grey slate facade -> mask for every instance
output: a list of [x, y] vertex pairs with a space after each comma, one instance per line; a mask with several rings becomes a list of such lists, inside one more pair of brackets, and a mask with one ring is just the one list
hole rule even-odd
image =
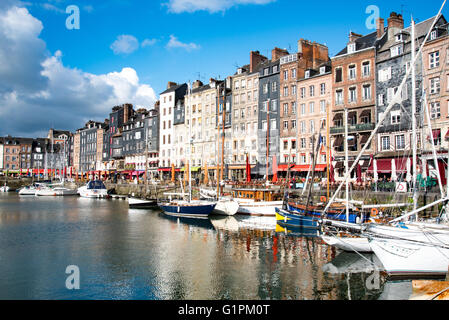
[[258, 174], [262, 176], [266, 176], [267, 150], [267, 133], [266, 129], [267, 123], [267, 112], [266, 107], [269, 101], [269, 140], [270, 145], [269, 152], [269, 175], [272, 175], [273, 164], [272, 161], [273, 156], [276, 156], [278, 165], [279, 164], [280, 144], [280, 110], [279, 106], [280, 102], [280, 61], [278, 60], [273, 62], [268, 62], [261, 65], [259, 75], [259, 93], [258, 128], [258, 170]]

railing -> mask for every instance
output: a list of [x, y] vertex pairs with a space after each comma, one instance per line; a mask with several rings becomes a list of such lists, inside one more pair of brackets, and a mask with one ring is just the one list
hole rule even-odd
[[[348, 131], [349, 133], [365, 131], [370, 131], [374, 130], [376, 124], [370, 123], [366, 124], [361, 124], [353, 125], [348, 127]], [[345, 130], [345, 127], [332, 127], [334, 128], [330, 128], [330, 133], [333, 134], [344, 134]]]

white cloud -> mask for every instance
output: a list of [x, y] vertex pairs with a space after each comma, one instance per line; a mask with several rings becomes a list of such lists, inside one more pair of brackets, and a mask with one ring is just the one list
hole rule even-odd
[[129, 54], [135, 51], [139, 48], [139, 42], [136, 37], [135, 37], [131, 35], [120, 35], [112, 44], [110, 47], [116, 55], [119, 54]]
[[151, 108], [158, 97], [150, 86], [141, 83], [136, 71], [131, 68], [123, 68], [122, 70], [99, 75], [88, 73], [78, 69], [64, 66], [62, 52], [58, 50], [53, 55], [49, 55], [44, 41], [39, 38], [43, 25], [24, 8], [12, 7], [4, 10], [0, 8], [0, 120], [0, 135], [43, 136], [50, 126], [57, 128], [72, 130], [82, 127], [87, 120], [101, 120], [107, 117], [113, 106], [125, 103], [131, 103], [138, 107]]
[[159, 40], [155, 39], [146, 39], [142, 41], [141, 46], [144, 47], [152, 46]]
[[198, 11], [207, 11], [211, 13], [222, 12], [226, 11], [232, 7], [240, 5], [247, 5], [251, 4], [258, 5], [262, 5], [274, 2], [277, 0], [169, 0], [169, 2], [164, 4], [168, 7], [169, 12], [174, 13], [179, 13], [186, 12], [190, 13]]
[[184, 49], [187, 51], [190, 51], [200, 49], [200, 46], [194, 43], [184, 43], [178, 40], [178, 38], [173, 35], [170, 35], [170, 39], [167, 45], [167, 48], [171, 49], [175, 48], [179, 48]]

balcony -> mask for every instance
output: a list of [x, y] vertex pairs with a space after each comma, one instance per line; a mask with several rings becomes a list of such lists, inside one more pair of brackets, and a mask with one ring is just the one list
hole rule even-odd
[[[368, 123], [366, 124], [362, 124], [352, 125], [348, 127], [348, 133], [353, 133], [357, 132], [370, 131], [374, 130], [375, 126], [376, 125], [372, 123]], [[344, 134], [345, 132], [345, 127], [332, 127], [334, 128], [330, 128], [330, 134]]]

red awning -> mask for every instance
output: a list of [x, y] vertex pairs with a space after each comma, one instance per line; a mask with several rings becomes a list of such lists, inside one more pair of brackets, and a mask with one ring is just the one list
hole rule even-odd
[[[389, 159], [377, 159], [377, 172], [380, 173], [391, 173], [392, 171], [392, 160], [391, 158]], [[396, 170], [397, 173], [406, 173], [407, 171], [407, 158], [397, 158], [393, 160], [395, 160]], [[368, 170], [368, 172], [373, 173], [374, 171], [374, 161], [372, 161], [371, 165]]]
[[[290, 170], [294, 172], [307, 172], [312, 169], [312, 166], [310, 165], [291, 165], [291, 169]], [[327, 165], [323, 164], [319, 164], [315, 166], [315, 171], [320, 172], [326, 171]], [[288, 169], [288, 165], [284, 164], [278, 166], [278, 171], [287, 171]]]

